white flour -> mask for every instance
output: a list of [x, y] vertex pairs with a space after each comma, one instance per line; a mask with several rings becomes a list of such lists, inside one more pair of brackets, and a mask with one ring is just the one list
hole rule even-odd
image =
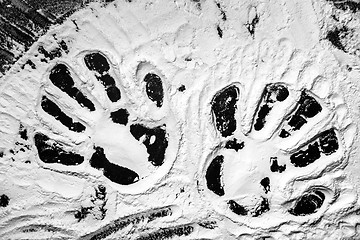
[[[168, 239], [295, 239], [355, 239], [360, 237], [360, 178], [358, 126], [359, 112], [359, 59], [335, 49], [323, 36], [328, 22], [329, 4], [301, 0], [260, 2], [252, 1], [138, 1], [126, 2], [121, 0], [110, 3], [94, 3], [70, 16], [66, 22], [49, 30], [12, 68], [2, 80], [0, 100], [0, 180], [1, 184], [0, 193], [9, 197], [8, 205], [0, 208], [0, 239]], [[225, 136], [217, 126], [214, 100], [229, 86], [236, 90], [235, 128]], [[291, 161], [289, 156], [319, 141], [325, 130], [332, 130], [338, 146], [334, 152], [323, 150], [319, 158], [301, 168]], [[74, 82], [74, 87], [93, 103], [95, 110], [91, 111], [50, 81], [51, 74], [60, 63], [66, 66]], [[61, 151], [76, 154], [82, 160], [76, 164], [48, 163], [41, 158], [35, 136], [46, 136], [49, 144]], [[321, 107], [321, 112], [308, 118], [298, 131], [285, 124], [299, 107], [298, 101], [304, 93]], [[285, 86], [289, 94], [286, 99], [272, 103], [262, 129], [255, 130], [254, 125], [268, 86]], [[164, 133], [167, 140], [163, 163], [152, 163], [145, 142], [156, 147], [161, 134], [140, 134], [137, 139], [134, 128], [136, 124]], [[74, 131], [44, 109], [44, 97], [56, 104], [61, 111], [85, 128], [81, 131]], [[301, 197], [313, 194], [324, 195], [322, 203], [307, 203], [319, 207], [309, 214], [291, 214]], [[223, 163], [219, 165], [218, 183], [225, 193], [217, 194], [209, 188], [208, 170], [216, 156], [223, 156]], [[150, 72], [160, 78], [163, 91], [162, 104], [150, 97], [145, 79]], [[85, 59], [92, 54], [101, 54], [111, 67], [103, 73], [88, 67]], [[104, 75], [112, 77], [121, 93], [120, 100], [112, 101], [105, 91], [108, 86], [100, 80]], [[137, 178], [117, 180], [111, 172], [115, 167], [111, 163], [136, 172]], [[96, 166], [94, 154], [96, 147], [103, 149], [110, 167]], [[111, 114], [120, 109], [128, 112], [128, 123], [121, 124], [112, 122]], [[237, 214], [229, 208], [235, 202], [246, 210], [245, 214]], [[235, 150], [225, 145], [235, 138], [244, 145]], [[277, 157], [277, 164], [285, 170], [271, 170], [271, 157]], [[269, 178], [270, 188], [265, 188], [259, 181]], [[285, 138], [278, 135], [285, 128], [291, 135]], [[265, 198], [268, 206], [259, 209]], [[224, 109], [220, 109], [222, 117], [226, 115]], [[162, 161], [161, 157], [156, 156], [154, 161]], [[230, 104], [229, 97], [224, 105]]]

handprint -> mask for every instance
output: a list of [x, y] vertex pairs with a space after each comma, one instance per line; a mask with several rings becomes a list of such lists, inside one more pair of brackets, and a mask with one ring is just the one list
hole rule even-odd
[[[126, 94], [122, 93], [120, 85], [115, 72], [107, 57], [98, 51], [83, 55], [83, 67], [93, 79], [95, 87], [104, 89], [104, 98], [98, 99], [90, 94], [88, 90], [75, 81], [80, 78], [66, 63], [58, 63], [52, 67], [48, 76], [49, 84], [43, 93], [39, 107], [39, 114], [48, 125], [54, 135], [58, 132], [54, 128], [55, 126], [78, 137], [81, 143], [77, 140], [65, 142], [53, 139], [42, 131], [38, 131], [34, 136], [34, 141], [41, 161], [48, 167], [56, 165], [64, 165], [68, 167], [86, 164], [87, 160], [90, 166], [102, 172], [104, 176], [113, 182], [122, 185], [128, 185], [133, 184], [155, 172], [157, 168], [161, 167], [167, 159], [167, 151], [176, 145], [174, 137], [169, 136], [167, 121], [171, 121], [166, 116], [153, 120], [149, 125], [134, 116], [134, 111], [128, 110], [128, 106]], [[139, 63], [137, 77], [142, 79], [137, 79], [145, 89], [141, 91], [144, 95], [145, 103], [157, 111], [169, 107], [164, 105], [165, 98], [163, 82], [159, 72], [148, 63]], [[92, 146], [81, 153], [76, 151], [76, 144]], [[70, 106], [63, 104], [61, 97], [73, 99]], [[60, 90], [59, 97], [52, 93]]]

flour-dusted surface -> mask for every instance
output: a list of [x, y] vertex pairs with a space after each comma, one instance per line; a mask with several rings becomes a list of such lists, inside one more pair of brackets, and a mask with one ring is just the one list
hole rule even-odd
[[[355, 239], [360, 237], [360, 204], [359, 196], [360, 178], [358, 126], [360, 98], [358, 44], [354, 39], [357, 34], [358, 12], [334, 7], [332, 2], [290, 1], [255, 2], [251, 1], [116, 1], [109, 3], [92, 3], [72, 15], [63, 24], [51, 28], [12, 68], [2, 79], [0, 102], [0, 143], [1, 151], [0, 168], [1, 176], [0, 235], [2, 239], [288, 239]], [[329, 34], [339, 24], [352, 29], [352, 35], [344, 39], [340, 33], [338, 43]], [[347, 17], [334, 23], [330, 14]]]

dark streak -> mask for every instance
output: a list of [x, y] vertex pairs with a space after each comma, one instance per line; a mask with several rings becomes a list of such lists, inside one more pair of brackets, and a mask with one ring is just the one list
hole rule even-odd
[[138, 224], [142, 222], [146, 222], [147, 220], [150, 216], [155, 216], [151, 219], [153, 220], [158, 217], [163, 217], [172, 215], [172, 211], [171, 207], [161, 207], [163, 208], [153, 209], [128, 216], [119, 218], [104, 226], [100, 229], [92, 233], [83, 236], [78, 239], [81, 240], [101, 240], [106, 238], [112, 234], [117, 232], [122, 229], [123, 229], [131, 224], [136, 226]]
[[220, 11], [222, 18], [223, 21], [226, 21], [227, 19], [227, 17], [219, 2], [216, 2], [216, 4], [218, 8]]
[[217, 25], [217, 32], [219, 37], [222, 38], [223, 36], [223, 32], [219, 25]]
[[168, 239], [172, 238], [176, 236], [180, 237], [181, 236], [187, 236], [191, 234], [194, 230], [194, 227], [190, 225], [182, 225], [184, 226], [179, 226], [162, 229], [159, 230], [155, 232], [142, 236], [138, 237], [137, 240], [147, 240]]
[[214, 229], [218, 226], [217, 225], [216, 221], [207, 221], [205, 222], [199, 222], [198, 225], [204, 228], [210, 229]]
[[249, 22], [245, 24], [246, 27], [251, 36], [254, 38], [256, 25], [259, 23], [259, 17], [257, 13], [256, 14], [254, 18], [255, 19], [252, 19], [251, 23]]
[[63, 40], [58, 43], [59, 45], [65, 53], [69, 53], [69, 50], [67, 45], [65, 41]]
[[66, 231], [58, 227], [52, 226], [53, 225], [41, 224], [30, 224], [32, 225], [25, 226], [21, 228], [21, 231], [24, 233], [32, 233], [42, 231], [44, 231], [56, 233], [62, 232], [65, 233]]

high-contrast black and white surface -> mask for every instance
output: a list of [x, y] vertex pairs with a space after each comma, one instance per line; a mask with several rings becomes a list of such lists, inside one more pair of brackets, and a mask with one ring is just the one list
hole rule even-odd
[[[3, 65], [0, 89], [0, 239], [301, 239], [356, 239], [360, 237], [360, 178], [358, 126], [360, 98], [360, 69], [358, 31], [358, 2], [312, 1], [272, 1], [268, 2], [188, 0], [164, 1], [116, 1], [73, 3], [77, 10], [58, 21], [54, 18], [31, 37], [27, 31], [40, 24], [28, 25], [4, 18], [4, 11], [0, 10], [0, 37], [9, 36], [3, 41], [15, 45], [0, 48], [0, 53], [10, 58], [0, 61]], [[21, 4], [23, 1], [0, 1], [0, 5], [26, 14], [29, 23], [51, 17], [47, 11], [30, 11], [34, 3]], [[22, 36], [31, 38], [26, 44], [16, 39]], [[2, 29], [10, 24], [14, 28]]]

